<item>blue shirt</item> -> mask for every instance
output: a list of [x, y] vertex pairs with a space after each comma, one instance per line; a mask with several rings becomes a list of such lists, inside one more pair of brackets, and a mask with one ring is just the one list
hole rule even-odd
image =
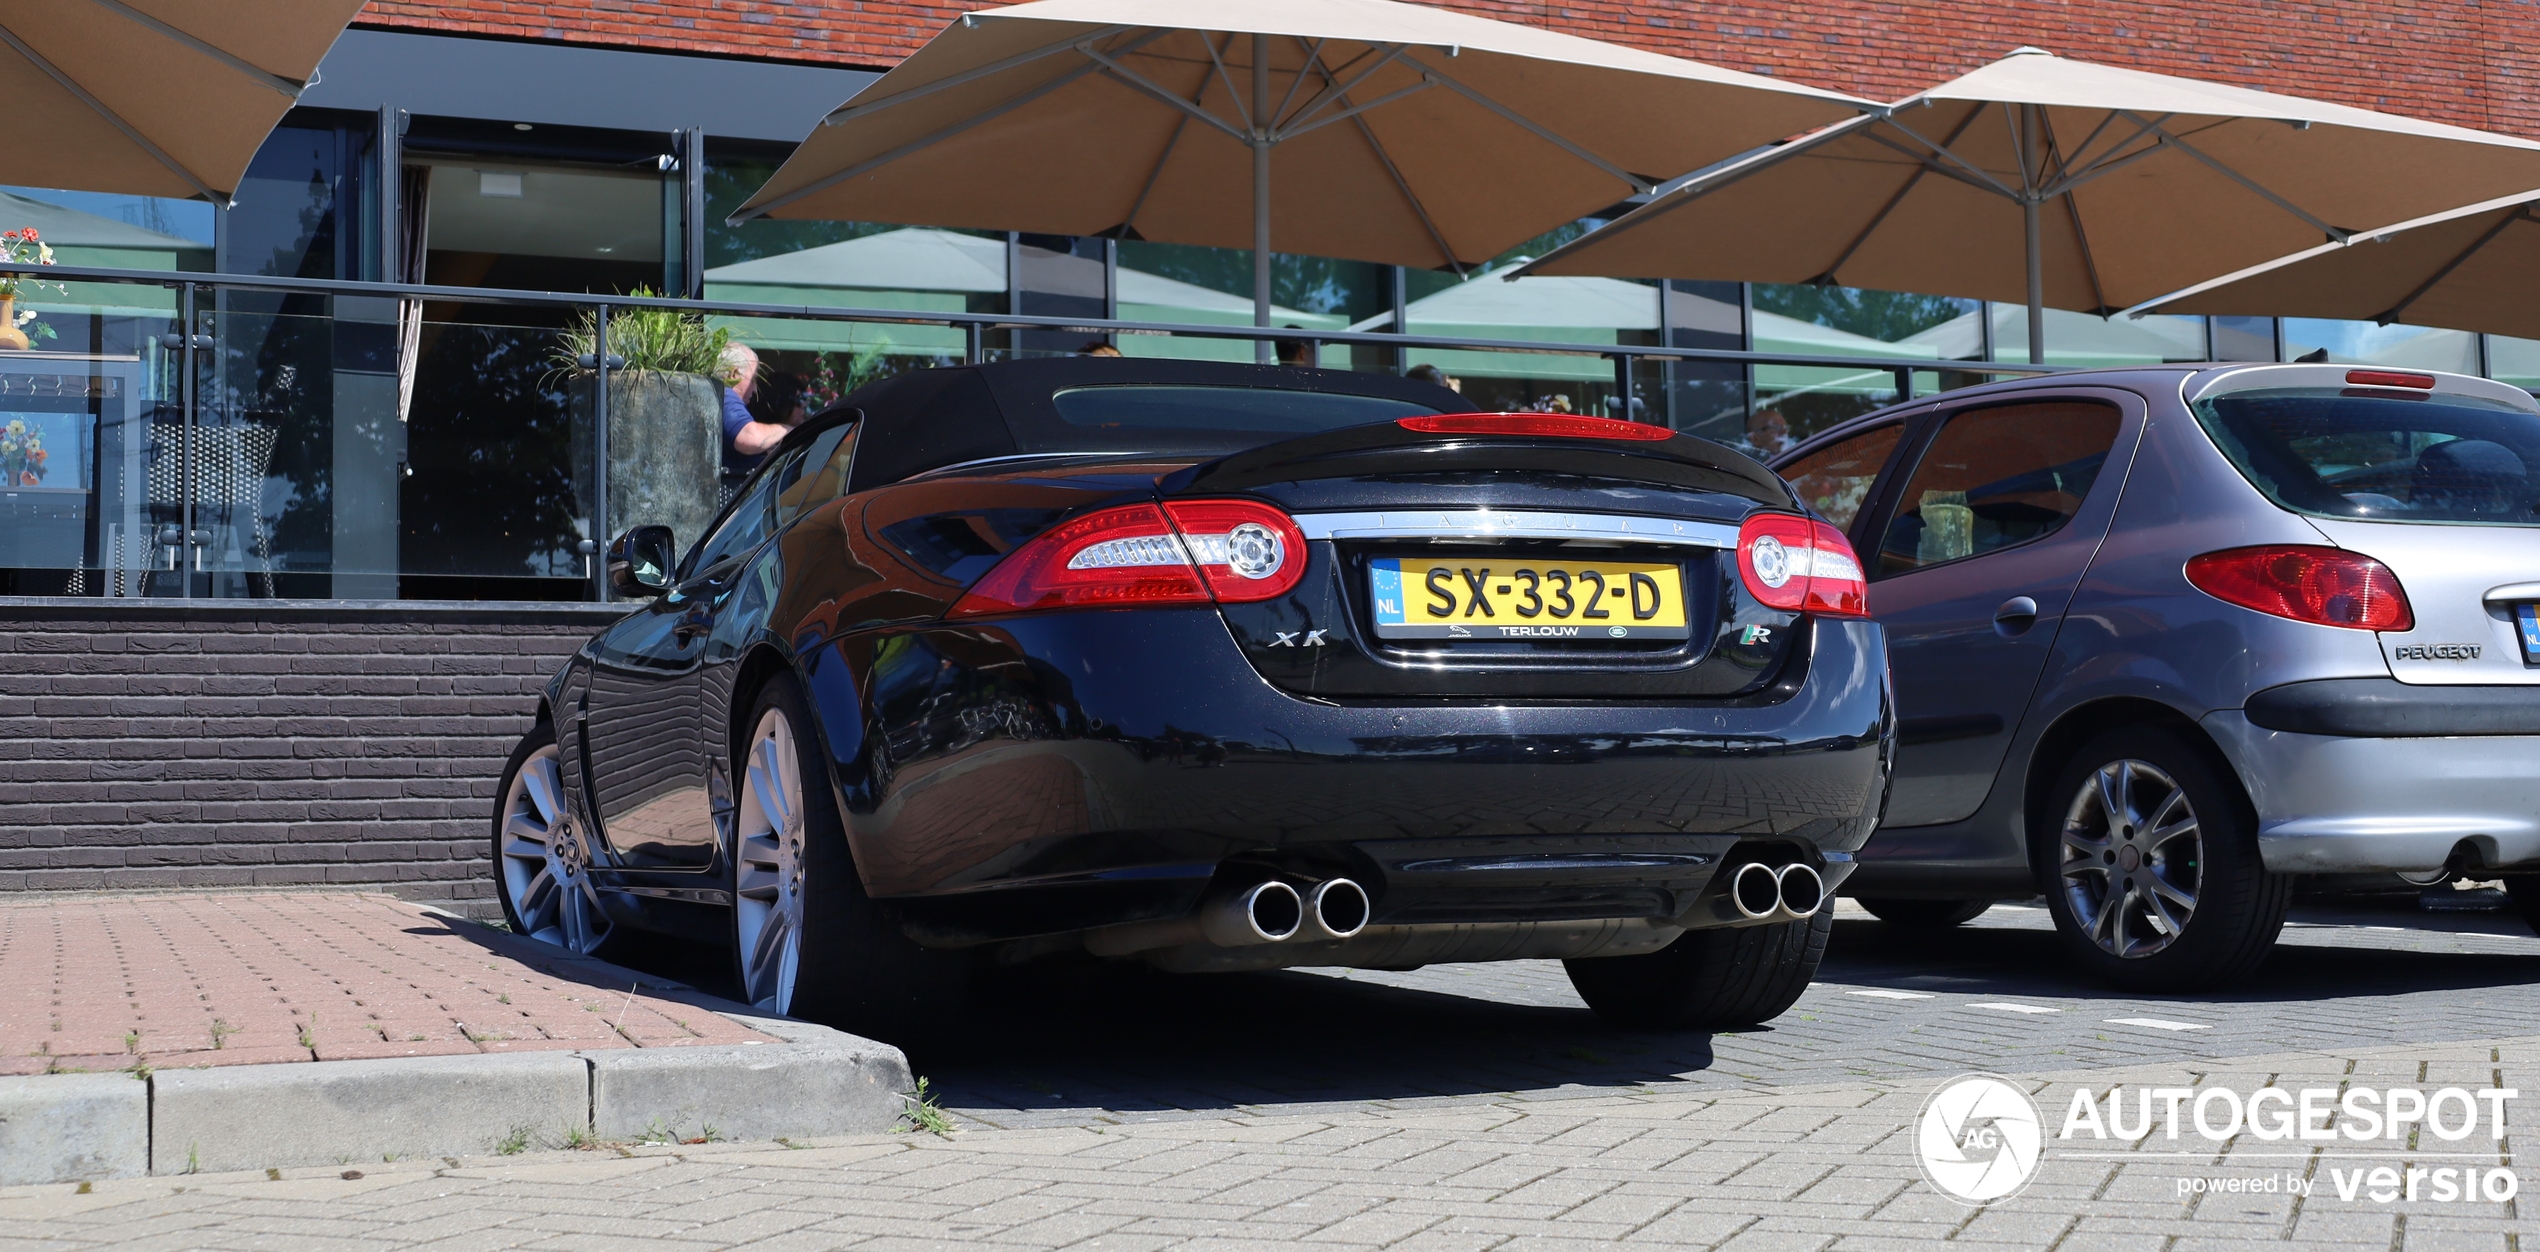
[[737, 451], [736, 440], [743, 427], [756, 420], [736, 392], [728, 387], [722, 389], [721, 412], [723, 442], [722, 467], [727, 476], [745, 474], [763, 459], [763, 455], [744, 455]]

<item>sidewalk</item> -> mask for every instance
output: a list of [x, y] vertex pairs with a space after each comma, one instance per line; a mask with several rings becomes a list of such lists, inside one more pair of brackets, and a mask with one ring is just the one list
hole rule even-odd
[[0, 1076], [518, 1052], [765, 1043], [771, 1038], [703, 1009], [695, 993], [617, 975], [611, 967], [381, 895], [273, 893], [15, 899], [0, 903]]
[[102, 897], [22, 897], [0, 902], [0, 1185], [485, 1152], [594, 1140], [756, 1139], [879, 1130], [896, 1123], [913, 1080], [899, 1050], [807, 1023], [771, 1018], [674, 984], [377, 894], [249, 893]]

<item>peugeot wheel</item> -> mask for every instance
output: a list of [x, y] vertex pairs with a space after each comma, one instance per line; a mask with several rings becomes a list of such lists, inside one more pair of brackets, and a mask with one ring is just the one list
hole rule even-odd
[[2039, 861], [2049, 878], [2047, 896], [2056, 927], [2078, 959], [2102, 979], [2128, 989], [2160, 993], [2196, 991], [2229, 983], [2253, 971], [2273, 947], [2291, 897], [2292, 878], [2265, 870], [2256, 842], [2254, 814], [2238, 783], [2173, 734], [2149, 728], [2126, 728], [2094, 738], [2062, 770], [2035, 831]]
[[1740, 927], [1690, 931], [1660, 951], [1638, 955], [1565, 960], [1565, 969], [1582, 999], [1602, 1018], [1617, 1026], [1716, 1031], [1766, 1022], [1786, 1011], [1811, 984], [1833, 926], [1830, 908], [1803, 920]]
[[966, 990], [967, 966], [957, 955], [926, 950], [907, 938], [890, 907], [868, 896], [856, 871], [831, 779], [800, 689], [789, 675], [771, 681], [755, 704], [735, 759], [736, 796], [733, 857], [733, 935], [737, 977], [747, 1000], [763, 1011], [818, 1020], [879, 1038], [901, 1040], [924, 1034], [956, 1014]]
[[565, 804], [559, 753], [552, 726], [542, 721], [523, 738], [507, 763], [493, 826], [493, 855], [503, 915], [515, 933], [587, 956], [603, 952], [615, 931], [591, 877], [591, 847]]

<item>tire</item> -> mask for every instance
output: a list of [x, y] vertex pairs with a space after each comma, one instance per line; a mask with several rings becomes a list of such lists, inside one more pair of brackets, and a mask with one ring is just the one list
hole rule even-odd
[[1626, 1027], [1713, 1031], [1760, 1024], [1785, 1012], [1809, 986], [1823, 955], [1832, 925], [1831, 909], [1804, 920], [1742, 927], [1690, 931], [1660, 951], [1640, 955], [1564, 960], [1573, 987], [1594, 1011], [1609, 1024]]
[[2168, 995], [2212, 989], [2245, 977], [2265, 960], [2281, 930], [2295, 879], [2266, 871], [2259, 856], [2254, 812], [2235, 778], [2177, 735], [2152, 727], [2128, 727], [2091, 739], [2061, 770], [2032, 823], [2032, 852], [2057, 930], [2077, 961], [2098, 979], [2128, 990]]
[[1989, 899], [1962, 900], [1861, 897], [1855, 902], [1886, 924], [1921, 929], [1938, 929], [1959, 926], [1983, 914], [1995, 903]]
[[2540, 935], [2540, 875], [2503, 875], [2502, 879], [2509, 899], [2515, 911], [2536, 935]]
[[491, 851], [497, 896], [512, 932], [583, 955], [604, 956], [618, 948], [618, 928], [610, 918], [589, 873], [595, 851], [564, 803], [559, 753], [552, 725], [541, 720], [518, 744], [505, 765], [492, 820]]
[[745, 1000], [771, 1013], [807, 1018], [879, 1039], [902, 1040], [924, 1035], [956, 1018], [968, 989], [968, 964], [957, 956], [923, 949], [906, 937], [890, 907], [867, 896], [852, 860], [827, 762], [801, 689], [790, 675], [779, 675], [759, 694], [734, 763], [733, 925], [735, 972]]

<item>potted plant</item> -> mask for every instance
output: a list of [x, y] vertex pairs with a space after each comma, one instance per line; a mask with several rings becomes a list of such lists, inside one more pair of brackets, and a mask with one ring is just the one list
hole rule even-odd
[[[51, 327], [37, 323], [37, 314], [31, 310], [20, 312], [16, 307], [16, 299], [22, 289], [45, 290], [68, 294], [64, 284], [45, 282], [20, 273], [0, 273], [0, 348], [29, 349], [34, 338], [50, 339], [56, 336]], [[12, 265], [52, 265], [56, 263], [52, 249], [42, 241], [35, 227], [0, 231], [0, 262]]]
[[[706, 327], [701, 315], [668, 309], [635, 308], [614, 311], [608, 323], [607, 354], [624, 362], [609, 372], [607, 528], [615, 534], [635, 525], [668, 525], [682, 544], [695, 543], [716, 514], [722, 446], [722, 385], [714, 378], [730, 332]], [[572, 414], [576, 493], [587, 518], [594, 495], [592, 467], [597, 408], [596, 313], [585, 313], [579, 324], [562, 335], [556, 361], [566, 374]], [[632, 295], [645, 298], [655, 293], [639, 287]]]

